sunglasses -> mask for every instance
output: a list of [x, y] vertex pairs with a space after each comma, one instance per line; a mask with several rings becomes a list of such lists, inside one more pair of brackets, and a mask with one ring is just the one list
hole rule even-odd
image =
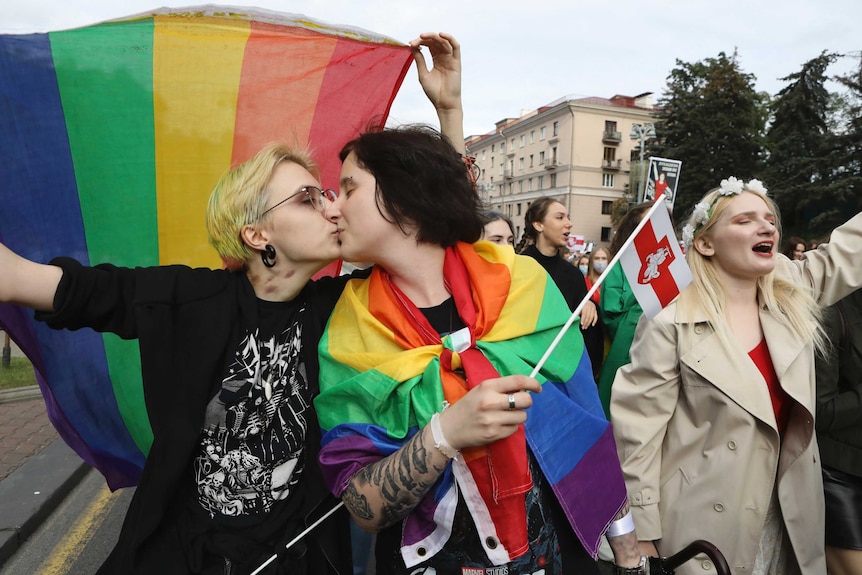
[[315, 210], [322, 213], [326, 207], [326, 202], [332, 202], [336, 200], [338, 196], [334, 190], [330, 189], [322, 189], [316, 186], [309, 185], [300, 187], [298, 191], [264, 211], [261, 215], [261, 218], [268, 213], [296, 196], [304, 193]]

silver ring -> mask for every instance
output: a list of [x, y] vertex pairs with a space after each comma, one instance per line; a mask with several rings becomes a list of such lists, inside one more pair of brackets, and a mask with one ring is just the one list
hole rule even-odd
[[509, 395], [508, 393], [508, 409], [511, 410], [517, 409], [516, 408], [515, 396], [514, 393], [510, 393]]

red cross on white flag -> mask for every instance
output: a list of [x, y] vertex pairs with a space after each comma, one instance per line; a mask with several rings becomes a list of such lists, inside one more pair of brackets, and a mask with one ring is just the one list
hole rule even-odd
[[667, 209], [662, 208], [651, 210], [649, 218], [626, 249], [621, 253], [620, 262], [633, 292], [647, 317], [652, 318], [678, 295], [692, 281], [692, 276], [673, 229]]

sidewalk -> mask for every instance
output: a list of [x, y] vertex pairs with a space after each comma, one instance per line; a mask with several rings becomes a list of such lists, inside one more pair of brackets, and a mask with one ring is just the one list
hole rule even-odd
[[48, 420], [45, 405], [37, 386], [0, 391], [0, 566], [5, 563], [50, 514], [55, 507], [81, 479], [89, 468], [60, 438]]

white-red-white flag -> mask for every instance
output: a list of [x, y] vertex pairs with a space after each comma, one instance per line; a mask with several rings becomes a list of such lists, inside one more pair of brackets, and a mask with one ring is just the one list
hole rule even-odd
[[660, 207], [651, 212], [650, 216], [633, 240], [620, 256], [620, 262], [633, 292], [647, 317], [652, 318], [664, 307], [670, 303], [692, 280], [691, 271], [685, 259], [673, 229], [667, 208]]
[[581, 235], [569, 235], [567, 238], [567, 250], [575, 252], [582, 252], [585, 250], [586, 246], [585, 236]]

